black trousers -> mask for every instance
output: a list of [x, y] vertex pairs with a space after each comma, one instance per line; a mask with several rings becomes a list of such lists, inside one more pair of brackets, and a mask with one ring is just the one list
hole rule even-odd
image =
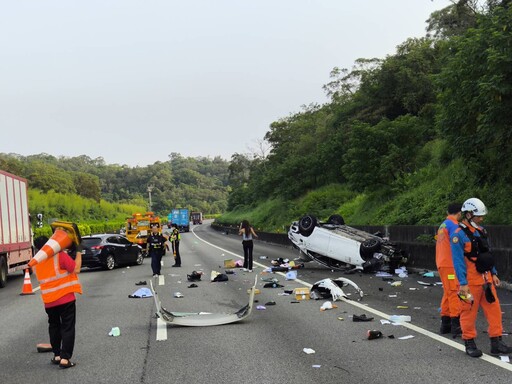
[[175, 265], [177, 266], [181, 266], [181, 259], [179, 249], [179, 243], [181, 242], [177, 240], [173, 242], [174, 246], [175, 258]]
[[49, 331], [50, 341], [54, 355], [59, 356], [63, 359], [71, 359], [74, 350], [75, 334], [76, 312], [76, 301], [50, 308], [45, 308], [45, 310], [48, 315]]
[[160, 249], [159, 249], [155, 250], [152, 250], [150, 253], [151, 261], [151, 265], [153, 273], [154, 276], [156, 274], [160, 276], [161, 268], [162, 253]]
[[251, 240], [244, 240], [242, 242], [244, 254], [244, 263], [243, 268], [245, 268], [251, 270], [253, 269], [253, 241]]

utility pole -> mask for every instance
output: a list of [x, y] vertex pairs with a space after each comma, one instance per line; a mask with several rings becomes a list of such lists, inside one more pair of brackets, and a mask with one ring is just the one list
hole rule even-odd
[[152, 209], [152, 205], [151, 194], [153, 188], [154, 187], [150, 185], [150, 186], [147, 187], [147, 190], [149, 194], [149, 210], [151, 213]]

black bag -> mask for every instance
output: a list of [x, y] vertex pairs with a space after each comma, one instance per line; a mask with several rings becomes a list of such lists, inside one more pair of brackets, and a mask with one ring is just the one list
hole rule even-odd
[[496, 301], [495, 297], [492, 291], [491, 284], [492, 283], [487, 283], [485, 284], [484, 285], [485, 297], [487, 302], [490, 303], [492, 303]]
[[488, 252], [486, 252], [478, 255], [475, 263], [477, 271], [480, 273], [485, 273], [483, 272], [491, 271], [494, 266], [494, 259], [492, 253]]
[[220, 273], [211, 281], [216, 282], [221, 282], [228, 281], [229, 279], [227, 275], [225, 274]]

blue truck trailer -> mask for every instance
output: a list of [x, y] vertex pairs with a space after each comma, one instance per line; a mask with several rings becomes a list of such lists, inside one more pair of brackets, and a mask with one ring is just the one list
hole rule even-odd
[[189, 232], [190, 228], [190, 219], [189, 210], [185, 208], [178, 208], [170, 210], [172, 211], [168, 216], [168, 224], [169, 226], [173, 225], [177, 225], [178, 229], [182, 232]]

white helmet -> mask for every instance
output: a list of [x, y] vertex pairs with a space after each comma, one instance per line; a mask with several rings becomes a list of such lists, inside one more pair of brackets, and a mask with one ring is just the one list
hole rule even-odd
[[476, 198], [470, 198], [463, 203], [462, 208], [462, 212], [470, 212], [475, 216], [485, 216], [487, 213], [487, 209], [483, 202], [480, 199]]

